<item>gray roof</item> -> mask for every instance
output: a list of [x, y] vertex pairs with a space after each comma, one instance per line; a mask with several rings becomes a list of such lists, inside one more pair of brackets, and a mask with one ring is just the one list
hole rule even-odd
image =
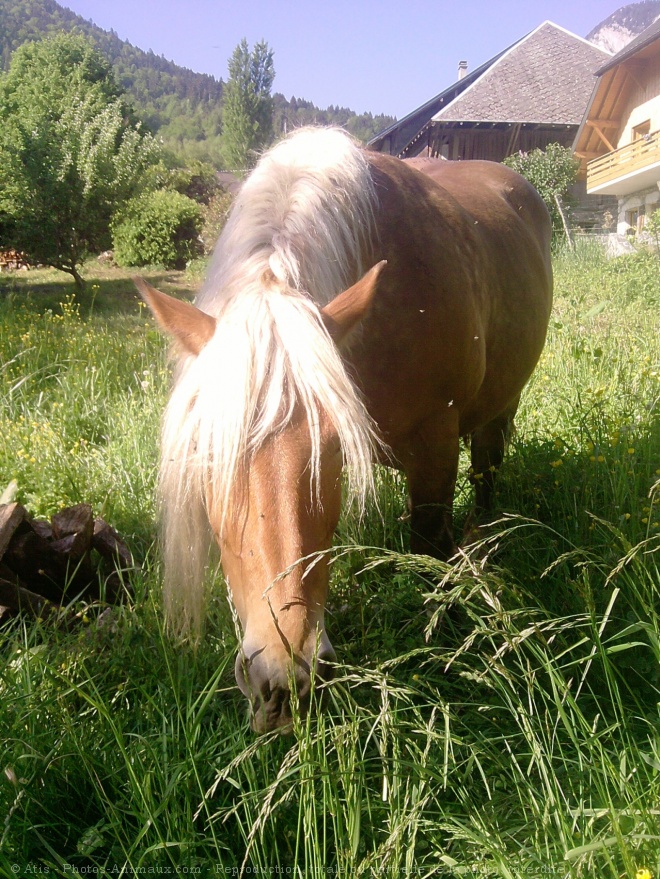
[[473, 70], [422, 105], [395, 122], [381, 132], [368, 143], [369, 147], [382, 139], [395, 132], [400, 132], [407, 129], [415, 133], [439, 111], [442, 107], [447, 105], [479, 78], [506, 50]]
[[546, 21], [499, 56], [471, 86], [433, 116], [433, 121], [500, 122], [551, 124], [579, 124], [590, 97], [595, 81], [594, 76], [598, 67], [611, 55], [583, 39], [550, 22]]

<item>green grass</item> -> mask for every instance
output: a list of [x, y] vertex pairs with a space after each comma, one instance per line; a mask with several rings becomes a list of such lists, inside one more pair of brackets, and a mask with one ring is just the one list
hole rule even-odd
[[[159, 420], [169, 384], [166, 347], [120, 272], [87, 266], [88, 289], [77, 301], [52, 271], [0, 278], [0, 489], [16, 479], [19, 499], [35, 514], [48, 516], [64, 504], [87, 500], [125, 535], [143, 563], [132, 603], [97, 621], [102, 608], [86, 608], [89, 623], [73, 633], [19, 619], [0, 629], [0, 727], [3, 775], [0, 779], [0, 875], [31, 875], [47, 866], [51, 875], [168, 873], [315, 877], [560, 875], [574, 877], [634, 877], [642, 869], [660, 877], [660, 287], [657, 259], [641, 256], [607, 263], [595, 248], [584, 245], [556, 258], [556, 302], [546, 349], [523, 402], [511, 451], [500, 476], [497, 520], [456, 568], [406, 554], [405, 488], [398, 474], [379, 471], [380, 509], [359, 522], [348, 512], [339, 529], [327, 624], [340, 661], [325, 712], [296, 723], [294, 737], [252, 736], [247, 727], [246, 706], [232, 679], [236, 632], [222, 588], [214, 591], [205, 640], [196, 652], [168, 640], [161, 622], [153, 504]], [[470, 504], [466, 457], [462, 462], [455, 517], [460, 528]], [[191, 289], [196, 279], [153, 271], [148, 277], [168, 289]]]

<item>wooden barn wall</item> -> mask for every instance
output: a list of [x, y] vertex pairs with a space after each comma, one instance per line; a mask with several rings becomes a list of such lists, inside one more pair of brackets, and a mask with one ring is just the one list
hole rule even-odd
[[[563, 146], [570, 147], [575, 136], [576, 127], [561, 130], [536, 128], [532, 129], [521, 129], [513, 140], [513, 130], [462, 130], [452, 129], [437, 133], [433, 142], [432, 154], [455, 160], [482, 159], [494, 161], [501, 161], [509, 155], [520, 150], [527, 152], [537, 148], [544, 149], [551, 143], [559, 143]], [[426, 153], [426, 143], [420, 150], [421, 155]]]
[[[407, 146], [419, 131], [422, 125], [424, 120], [418, 118], [415, 118], [403, 124], [384, 139], [380, 151], [392, 155], [396, 155]], [[427, 140], [424, 136], [421, 141], [425, 147]]]

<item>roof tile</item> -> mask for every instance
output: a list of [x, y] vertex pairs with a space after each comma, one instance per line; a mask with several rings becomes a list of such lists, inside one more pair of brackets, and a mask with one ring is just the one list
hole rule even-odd
[[550, 22], [545, 23], [515, 44], [493, 64], [467, 89], [432, 118], [437, 121], [459, 121], [518, 122], [552, 124], [579, 124], [593, 88], [595, 71], [609, 56], [606, 52]]

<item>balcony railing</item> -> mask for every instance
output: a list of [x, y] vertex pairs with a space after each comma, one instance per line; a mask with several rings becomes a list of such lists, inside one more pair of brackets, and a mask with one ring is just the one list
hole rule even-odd
[[597, 187], [616, 180], [633, 172], [642, 170], [660, 161], [660, 131], [656, 131], [637, 140], [630, 144], [588, 162], [587, 167], [587, 190], [592, 190]]

